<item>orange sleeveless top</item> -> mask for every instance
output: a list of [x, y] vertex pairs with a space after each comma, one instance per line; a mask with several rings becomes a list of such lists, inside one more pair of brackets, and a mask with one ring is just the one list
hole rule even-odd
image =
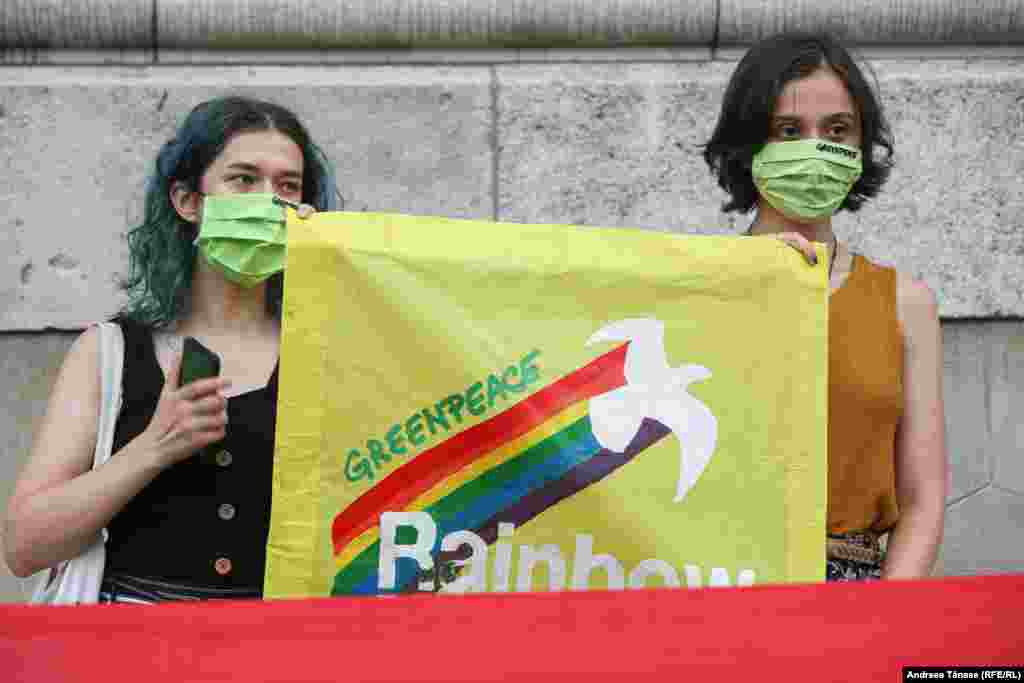
[[903, 412], [903, 393], [904, 341], [897, 315], [896, 270], [875, 264], [855, 253], [849, 279], [830, 296], [829, 327], [828, 509], [827, 532], [834, 533], [869, 530], [882, 534], [894, 526], [899, 516], [895, 488], [895, 447], [896, 431]]

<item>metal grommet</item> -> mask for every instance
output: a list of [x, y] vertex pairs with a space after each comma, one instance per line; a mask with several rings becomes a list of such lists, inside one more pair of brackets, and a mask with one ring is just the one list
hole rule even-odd
[[215, 458], [217, 465], [221, 467], [227, 467], [231, 465], [233, 461], [233, 456], [229, 451], [225, 450], [221, 450], [216, 453]]
[[225, 521], [233, 519], [236, 515], [236, 508], [231, 504], [225, 503], [218, 506], [218, 516]]

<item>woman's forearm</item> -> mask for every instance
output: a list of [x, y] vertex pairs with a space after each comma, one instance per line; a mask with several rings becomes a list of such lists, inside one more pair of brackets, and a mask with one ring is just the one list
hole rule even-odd
[[70, 480], [31, 495], [11, 506], [4, 535], [5, 559], [15, 576], [25, 577], [79, 555], [93, 542], [96, 536], [127, 503], [158, 475], [162, 468], [158, 454], [151, 445], [138, 438], [128, 444], [99, 468], [88, 471]]
[[942, 501], [927, 503], [920, 503], [901, 509], [900, 520], [890, 533], [882, 575], [886, 579], [901, 579], [924, 578], [930, 576], [942, 540], [944, 520], [944, 506]]

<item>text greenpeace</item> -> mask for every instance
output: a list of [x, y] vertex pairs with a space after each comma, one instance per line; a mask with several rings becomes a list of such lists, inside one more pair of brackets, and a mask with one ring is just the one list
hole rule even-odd
[[[524, 592], [534, 590], [533, 575], [538, 566], [545, 565], [549, 591], [589, 589], [592, 575], [598, 571], [605, 573], [608, 589], [638, 589], [650, 586], [681, 587], [680, 575], [670, 563], [660, 559], [645, 559], [627, 572], [621, 562], [611, 554], [594, 555], [594, 536], [584, 533], [575, 534], [575, 552], [569, 563], [556, 545], [545, 545], [538, 548], [528, 545], [518, 546], [518, 563], [514, 557], [514, 548], [510, 541], [514, 533], [514, 524], [504, 523], [498, 524], [498, 540], [492, 554], [485, 540], [475, 533], [465, 530], [450, 533], [441, 540], [441, 553], [450, 553], [469, 547], [469, 557], [452, 561], [453, 569], [442, 577], [442, 568], [436, 567], [432, 552], [437, 540], [437, 527], [429, 513], [421, 512], [384, 512], [380, 519], [380, 548], [378, 570], [378, 589], [382, 591], [395, 590], [397, 581], [396, 563], [400, 560], [415, 560], [419, 567], [419, 590], [456, 593], [487, 592], [489, 581], [493, 592]], [[687, 588], [704, 586], [702, 568], [687, 563], [683, 568]], [[715, 566], [710, 573], [709, 586], [732, 586], [728, 570]], [[749, 586], [755, 583], [755, 571], [743, 568], [737, 573], [736, 585]], [[412, 527], [416, 532], [415, 543], [398, 543], [399, 529], [403, 527]]]
[[502, 371], [489, 374], [486, 379], [475, 382], [464, 391], [445, 397], [432, 406], [424, 408], [393, 424], [381, 438], [371, 438], [366, 441], [365, 448], [350, 448], [345, 460], [344, 473], [347, 481], [354, 483], [364, 480], [372, 483], [378, 472], [394, 458], [407, 456], [436, 437], [444, 437], [456, 426], [504, 405], [539, 381], [540, 371], [535, 363], [541, 352], [535, 349]]
[[845, 156], [851, 159], [856, 159], [858, 155], [855, 151], [843, 148], [839, 146], [826, 143], [819, 143], [816, 148], [819, 151], [824, 151]]

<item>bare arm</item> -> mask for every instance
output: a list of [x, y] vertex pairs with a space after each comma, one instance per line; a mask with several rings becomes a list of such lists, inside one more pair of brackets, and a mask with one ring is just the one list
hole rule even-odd
[[904, 415], [898, 428], [896, 446], [896, 489], [901, 518], [891, 532], [883, 572], [883, 578], [922, 578], [930, 575], [943, 534], [947, 461], [944, 436], [944, 411], [942, 393], [942, 345], [935, 298], [926, 285], [901, 275], [898, 284], [898, 309], [905, 340], [904, 393]]
[[224, 386], [223, 380], [204, 380], [175, 391], [180, 362], [176, 363], [149, 427], [97, 470], [91, 469], [96, 441], [100, 401], [98, 328], [90, 328], [77, 339], [66, 357], [55, 384], [30, 457], [19, 476], [7, 508], [4, 549], [6, 562], [15, 575], [24, 577], [78, 555], [93, 542], [98, 532], [136, 495], [165, 468], [191, 455], [197, 449], [222, 437], [226, 418], [224, 397], [216, 395]]

